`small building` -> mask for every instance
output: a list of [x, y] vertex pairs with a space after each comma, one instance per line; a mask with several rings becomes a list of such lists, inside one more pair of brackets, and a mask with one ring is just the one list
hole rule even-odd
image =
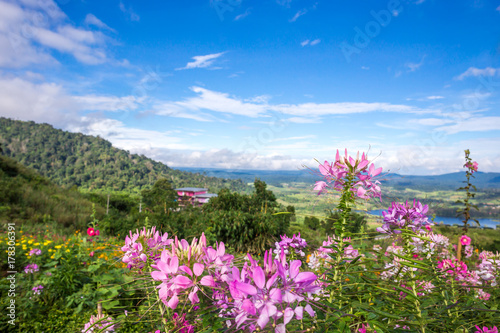
[[208, 202], [211, 197], [216, 197], [218, 194], [208, 193], [208, 188], [187, 187], [183, 188], [178, 188], [174, 190], [177, 192], [179, 205], [183, 206], [188, 203], [194, 206], [202, 206], [203, 204]]

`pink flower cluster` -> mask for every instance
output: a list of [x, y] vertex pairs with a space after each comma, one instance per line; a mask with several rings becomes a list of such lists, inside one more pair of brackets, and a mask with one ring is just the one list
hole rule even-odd
[[478, 163], [475, 161], [471, 163], [469, 162], [468, 162], [463, 166], [467, 168], [472, 172], [470, 173], [473, 173], [478, 171]]
[[275, 248], [273, 251], [276, 255], [277, 259], [281, 253], [282, 248], [284, 252], [287, 256], [290, 252], [289, 253], [291, 247], [296, 254], [300, 255], [301, 257], [305, 256], [305, 252], [303, 251], [307, 246], [307, 242], [301, 238], [300, 233], [297, 235], [294, 234], [291, 238], [285, 235], [281, 235], [281, 241], [275, 243]]
[[428, 205], [423, 205], [418, 201], [413, 200], [413, 205], [407, 201], [403, 205], [402, 203], [392, 202], [390, 207], [387, 212], [383, 212], [384, 224], [382, 227], [377, 228], [378, 232], [387, 234], [396, 233], [396, 234], [401, 233], [400, 229], [410, 228], [415, 232], [418, 232], [423, 227], [430, 224], [426, 215], [428, 211]]
[[367, 199], [378, 196], [381, 200], [381, 190], [379, 186], [380, 181], [372, 179], [382, 173], [382, 168], [375, 169], [374, 164], [369, 161], [363, 152], [361, 159], [358, 152], [356, 159], [348, 155], [346, 148], [344, 157], [340, 157], [338, 149], [337, 151], [335, 162], [324, 161], [324, 164], [319, 166], [319, 171], [326, 181], [317, 181], [313, 190], [319, 191], [318, 194], [325, 192], [327, 187], [331, 187], [338, 191], [342, 191], [344, 188], [349, 178], [354, 182], [351, 189], [358, 198]]
[[115, 332], [114, 324], [112, 324], [112, 319], [111, 317], [105, 318], [105, 315], [97, 316], [92, 315], [88, 323], [85, 324], [84, 329], [80, 332], [85, 333], [91, 333], [95, 331], [98, 332], [108, 333], [111, 332]]
[[[323, 241], [323, 245], [309, 257], [308, 265], [311, 269], [316, 270], [323, 266], [327, 267], [331, 267], [333, 261], [329, 254], [336, 254], [337, 252], [334, 247], [338, 244], [338, 240], [333, 237], [328, 236], [327, 240]], [[359, 256], [359, 251], [353, 248], [354, 247], [350, 244], [343, 248], [344, 250], [341, 257], [348, 261], [352, 260]], [[344, 243], [348, 243], [352, 240], [349, 238], [343, 239]]]
[[[321, 289], [313, 272], [300, 272], [301, 260], [288, 260], [284, 248], [302, 251], [306, 243], [299, 235], [291, 238], [283, 237], [279, 256], [274, 259], [270, 251], [265, 252], [264, 261], [261, 265], [248, 254], [247, 260], [240, 269], [234, 264], [234, 256], [226, 254], [224, 243], [216, 243], [215, 247], [207, 246], [204, 234], [198, 239], [194, 238], [190, 243], [185, 240], [169, 239], [167, 234], [162, 235], [153, 228], [126, 237], [126, 243], [122, 250], [126, 252], [123, 261], [128, 263], [130, 267], [141, 269], [150, 265], [152, 269], [151, 276], [153, 280], [161, 282], [157, 287], [160, 300], [169, 308], [176, 309], [183, 302], [189, 302], [194, 305], [200, 302], [200, 297], [211, 295], [211, 301], [219, 310], [220, 316], [227, 318], [226, 325], [239, 330], [248, 329], [252, 331], [264, 328], [271, 322], [275, 332], [286, 332], [286, 325], [294, 318], [301, 320], [305, 311], [312, 318], [315, 313], [309, 302]], [[184, 314], [173, 318], [180, 332], [190, 333], [195, 330], [187, 321]]]
[[99, 236], [100, 232], [100, 231], [91, 227], [90, 226], [87, 230], [87, 232], [88, 236], [92, 237], [95, 236]]
[[265, 251], [263, 267], [259, 266], [257, 261], [249, 255], [250, 265], [245, 264], [241, 271], [233, 266], [230, 272], [222, 277], [217, 283], [222, 286], [227, 285], [230, 293], [223, 298], [219, 304], [222, 309], [221, 314], [235, 318], [227, 323], [229, 327], [236, 326], [236, 329], [241, 330], [245, 328], [252, 332], [258, 328], [263, 330], [271, 320], [276, 333], [286, 333], [286, 326], [294, 317], [298, 320], [302, 320], [304, 311], [311, 317], [315, 316], [315, 312], [309, 303], [313, 296], [320, 291], [321, 287], [316, 284], [317, 276], [311, 272], [300, 272], [301, 260], [295, 260], [288, 262], [283, 251], [279, 259], [273, 259], [272, 255]]
[[32, 288], [32, 290], [34, 295], [40, 295], [40, 294], [44, 287], [41, 285], [39, 285]]
[[32, 249], [29, 253], [30, 256], [37, 255], [41, 255], [42, 253], [43, 252], [39, 249], [37, 248], [33, 248], [35, 249]]
[[27, 274], [32, 274], [39, 271], [39, 268], [37, 264], [33, 263], [32, 264], [28, 264], [24, 269], [24, 272]]
[[126, 263], [129, 269], [142, 269], [145, 265], [148, 259], [149, 258], [156, 262], [159, 259], [161, 252], [166, 247], [172, 244], [173, 240], [168, 237], [168, 233], [162, 234], [153, 227], [148, 230], [144, 227], [141, 231], [137, 230], [133, 235], [131, 230], [129, 235], [127, 235], [125, 239], [125, 244], [121, 249], [125, 253], [122, 259], [123, 262]]
[[495, 326], [491, 328], [485, 326], [482, 328], [476, 325], [475, 328], [476, 326], [477, 331], [474, 332], [477, 333], [498, 333], [498, 328]]

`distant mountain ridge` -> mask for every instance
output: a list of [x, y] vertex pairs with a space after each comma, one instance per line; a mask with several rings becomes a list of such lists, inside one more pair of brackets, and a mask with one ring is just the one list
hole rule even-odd
[[27, 122], [0, 117], [0, 141], [4, 155], [12, 158], [24, 165], [35, 170], [59, 185], [66, 187], [76, 186], [84, 190], [103, 191], [126, 191], [132, 193], [138, 193], [143, 189], [148, 188], [152, 185], [161, 177], [169, 178], [175, 187], [185, 187], [190, 186], [205, 187], [214, 193], [223, 188], [228, 188], [234, 191], [244, 191], [249, 188], [241, 180], [231, 179], [224, 179], [171, 169], [166, 165], [146, 157], [113, 147], [110, 142], [101, 138], [77, 133], [72, 133], [56, 129], [48, 124], [39, 124], [31, 121]]
[[[232, 169], [196, 168], [178, 168], [179, 170], [202, 173], [208, 176], [212, 176], [235, 179], [238, 178], [250, 183], [256, 176], [270, 185], [278, 185], [282, 183], [299, 182], [309, 182], [312, 184], [316, 181], [321, 180], [321, 176], [314, 170], [305, 169], [299, 170], [254, 170]], [[465, 180], [465, 171], [440, 175], [420, 176], [410, 175], [388, 174], [382, 177], [381, 181], [385, 184], [396, 187], [402, 188], [406, 187], [414, 189], [427, 190], [450, 189], [455, 189], [461, 186]], [[500, 189], [500, 173], [491, 173], [477, 172], [473, 174], [472, 183], [478, 188]]]

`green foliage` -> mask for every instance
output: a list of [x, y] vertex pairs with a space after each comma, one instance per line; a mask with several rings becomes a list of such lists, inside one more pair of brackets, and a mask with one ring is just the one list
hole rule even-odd
[[243, 195], [236, 193], [232, 193], [226, 190], [221, 190], [217, 197], [213, 198], [203, 207], [203, 211], [207, 214], [208, 224], [210, 232], [220, 241], [240, 252], [262, 253], [268, 247], [272, 245], [279, 236], [285, 234], [288, 230], [291, 218], [295, 212], [293, 206], [284, 207], [278, 203], [272, 191], [268, 190], [266, 183], [258, 179], [254, 181], [255, 191], [252, 195]]
[[[367, 221], [365, 215], [354, 212], [350, 212], [348, 220], [346, 227], [346, 231], [347, 231], [353, 234], [360, 233], [362, 229], [366, 227]], [[341, 218], [341, 214], [337, 211], [330, 211], [328, 218], [324, 221], [322, 221], [322, 226], [327, 234], [333, 234], [335, 230], [335, 223]]]
[[172, 209], [177, 208], [177, 192], [173, 189], [172, 184], [169, 180], [164, 178], [160, 178], [154, 185], [151, 190], [148, 189], [141, 191], [143, 202], [146, 206], [150, 208], [153, 212], [158, 213], [164, 212], [165, 214]]
[[143, 190], [151, 187], [158, 179], [163, 177], [171, 180], [176, 187], [197, 186], [209, 187], [210, 191], [215, 192], [223, 188], [228, 188], [234, 191], [242, 191], [247, 190], [247, 186], [240, 180], [231, 180], [205, 176], [198, 173], [190, 173], [172, 169], [161, 163], [145, 157], [112, 147], [111, 143], [99, 137], [90, 136], [79, 133], [71, 133], [56, 129], [47, 124], [37, 124], [33, 122], [18, 121], [0, 117], [0, 141], [3, 145], [4, 154], [15, 159], [24, 165], [34, 169], [44, 176], [62, 186], [68, 187], [77, 186], [82, 190], [107, 192], [112, 191], [125, 191], [138, 194]]
[[308, 228], [312, 230], [318, 230], [318, 229], [320, 226], [320, 221], [317, 217], [313, 216], [306, 216], [304, 219], [304, 225]]

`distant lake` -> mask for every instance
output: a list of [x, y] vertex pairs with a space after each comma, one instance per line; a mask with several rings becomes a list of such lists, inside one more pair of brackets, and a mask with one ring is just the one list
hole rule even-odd
[[[442, 221], [445, 225], [451, 225], [458, 224], [459, 226], [463, 226], [463, 223], [461, 219], [452, 217], [446, 217], [436, 216], [434, 222], [439, 225]], [[481, 228], [487, 227], [496, 228], [500, 223], [499, 221], [495, 221], [490, 219], [480, 218], [476, 220], [478, 220]], [[382, 216], [382, 212], [387, 210], [378, 209], [377, 210], [373, 210], [369, 211], [370, 214], [378, 216]], [[476, 223], [473, 221], [469, 221], [469, 226], [476, 226]], [[430, 221], [431, 217], [429, 217]]]

